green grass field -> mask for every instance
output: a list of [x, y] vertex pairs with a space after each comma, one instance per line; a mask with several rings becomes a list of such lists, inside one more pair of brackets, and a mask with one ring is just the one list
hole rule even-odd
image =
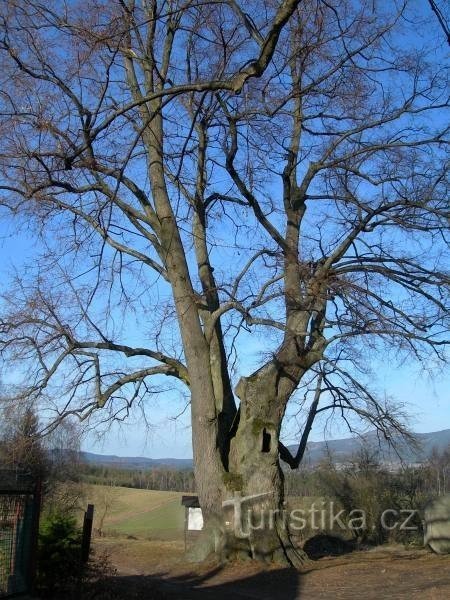
[[[181, 493], [106, 486], [102, 485], [87, 485], [85, 500], [95, 506], [94, 519], [94, 532], [98, 533], [99, 528], [105, 536], [119, 535], [124, 536], [133, 536], [140, 539], [167, 540], [182, 540], [184, 536], [184, 508], [181, 504]], [[319, 508], [323, 498], [289, 497], [287, 502], [289, 510], [301, 508], [307, 510], [314, 501]]]
[[132, 535], [139, 538], [162, 539], [181, 539], [184, 531], [184, 509], [181, 505], [181, 493], [147, 490], [142, 490], [120, 487], [113, 487], [96, 485], [87, 486], [86, 501], [95, 505], [94, 520], [94, 530], [101, 530], [106, 535], [116, 534], [125, 535]]

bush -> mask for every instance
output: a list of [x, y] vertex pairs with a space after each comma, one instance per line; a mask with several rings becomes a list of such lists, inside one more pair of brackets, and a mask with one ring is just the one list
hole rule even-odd
[[47, 597], [54, 596], [56, 592], [60, 592], [76, 585], [81, 579], [83, 571], [83, 564], [81, 560], [81, 531], [73, 517], [61, 515], [51, 515], [41, 522], [38, 545], [38, 558], [37, 585], [39, 593]]
[[39, 534], [38, 553], [37, 592], [42, 598], [54, 598], [68, 600], [89, 600], [93, 598], [97, 600], [113, 598], [110, 594], [110, 579], [116, 574], [115, 570], [110, 564], [108, 556], [104, 554], [97, 556], [91, 553], [88, 563], [83, 563], [81, 559], [81, 550], [82, 530], [77, 526], [76, 519], [70, 516], [58, 514], [54, 514], [47, 517], [42, 521]]
[[365, 456], [360, 461], [343, 470], [338, 471], [332, 466], [319, 470], [318, 476], [324, 493], [329, 497], [336, 499], [338, 503], [348, 514], [354, 511], [363, 511], [365, 518], [365, 526], [358, 530], [352, 530], [356, 541], [361, 544], [375, 545], [392, 542], [408, 544], [422, 543], [423, 533], [422, 524], [419, 512], [415, 512], [408, 526], [414, 526], [415, 530], [401, 529], [399, 525], [407, 516], [410, 509], [420, 510], [424, 503], [424, 497], [419, 491], [418, 479], [414, 470], [406, 470], [400, 473], [389, 473], [374, 461], [368, 461]]

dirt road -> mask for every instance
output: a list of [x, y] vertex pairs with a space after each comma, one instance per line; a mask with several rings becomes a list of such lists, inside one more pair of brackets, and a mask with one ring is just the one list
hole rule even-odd
[[185, 563], [182, 544], [178, 542], [157, 542], [141, 540], [99, 540], [96, 544], [98, 550], [107, 551], [118, 575], [110, 580], [120, 598], [140, 598], [190, 600], [256, 600], [311, 600], [396, 599], [443, 600], [450, 597], [450, 557], [437, 556], [423, 550], [406, 551], [400, 548], [395, 548], [364, 552], [355, 552], [344, 557], [326, 558], [316, 561], [301, 573], [291, 569], [275, 568], [265, 569], [250, 563], [235, 563], [223, 567], [211, 564], [199, 567]]

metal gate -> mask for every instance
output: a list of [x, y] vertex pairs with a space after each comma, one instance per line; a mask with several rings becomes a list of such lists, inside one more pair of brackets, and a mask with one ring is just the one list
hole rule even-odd
[[17, 472], [5, 471], [0, 471], [0, 598], [28, 593], [32, 590], [34, 576], [39, 512], [39, 492], [27, 477]]

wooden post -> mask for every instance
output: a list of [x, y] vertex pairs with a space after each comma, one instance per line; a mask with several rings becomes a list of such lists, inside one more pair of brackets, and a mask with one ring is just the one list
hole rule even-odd
[[28, 586], [31, 594], [34, 595], [36, 590], [37, 559], [38, 549], [39, 525], [42, 500], [42, 482], [39, 476], [35, 484], [32, 499], [32, 513], [31, 536], [30, 553], [28, 577]]
[[185, 505], [185, 509], [184, 528], [184, 550], [185, 554], [187, 550], [187, 540], [188, 520], [188, 510], [189, 510]]
[[87, 510], [84, 515], [82, 541], [81, 554], [82, 562], [87, 562], [89, 558], [91, 540], [93, 521], [94, 509], [94, 505], [88, 503]]

